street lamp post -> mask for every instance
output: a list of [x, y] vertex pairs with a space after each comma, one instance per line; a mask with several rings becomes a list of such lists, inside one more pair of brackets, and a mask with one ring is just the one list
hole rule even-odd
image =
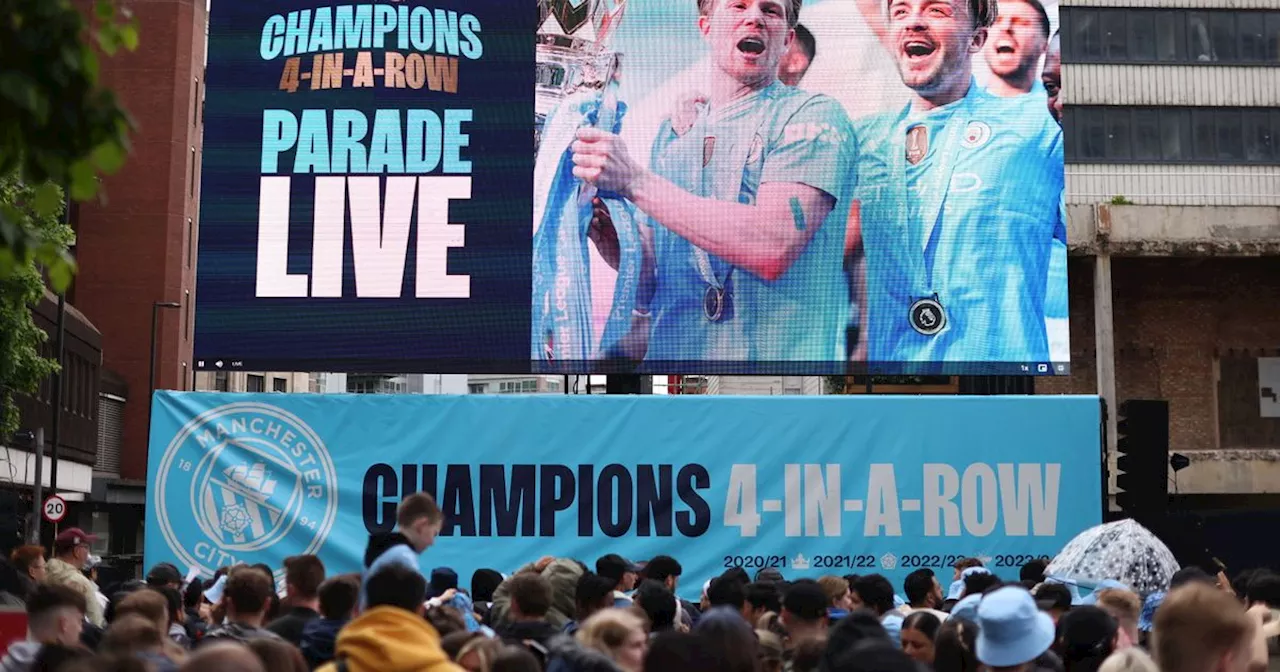
[[[155, 302], [153, 304], [150, 341], [150, 369], [148, 382], [149, 384], [149, 392], [147, 400], [149, 409], [152, 402], [151, 399], [156, 388], [155, 377], [157, 350], [157, 331], [159, 310], [163, 308], [168, 309], [174, 309], [181, 308], [181, 304], [176, 302]], [[148, 417], [150, 421], [150, 411], [148, 409]]]

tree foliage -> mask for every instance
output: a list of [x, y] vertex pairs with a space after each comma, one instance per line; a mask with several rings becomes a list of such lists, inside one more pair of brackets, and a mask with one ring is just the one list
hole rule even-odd
[[[15, 266], [8, 275], [0, 278], [0, 436], [7, 437], [19, 429], [19, 419], [15, 403], [15, 394], [35, 392], [43, 380], [57, 370], [57, 362], [41, 356], [41, 346], [48, 337], [35, 323], [31, 309], [44, 295], [44, 279], [40, 269], [33, 262]], [[0, 201], [21, 214], [33, 233], [54, 246], [64, 249], [70, 244], [73, 232], [61, 219], [61, 190], [56, 187], [33, 188], [23, 183], [13, 174], [0, 177]], [[41, 197], [54, 199], [54, 209], [42, 213], [36, 209], [36, 200]]]
[[76, 269], [69, 250], [74, 234], [61, 220], [67, 202], [61, 185], [66, 185], [70, 198], [82, 201], [99, 196], [99, 176], [119, 171], [128, 153], [132, 121], [111, 92], [99, 85], [99, 52], [109, 56], [121, 49], [135, 50], [138, 40], [137, 25], [127, 11], [119, 8], [110, 0], [96, 0], [91, 23], [67, 0], [0, 0], [0, 317], [0, 443], [19, 427], [15, 396], [34, 393], [44, 379], [57, 370], [58, 362], [40, 356], [46, 334], [35, 324], [31, 310], [43, 296], [46, 278], [57, 292], [66, 290]]
[[[87, 200], [98, 194], [98, 175], [117, 172], [129, 151], [130, 118], [111, 92], [99, 86], [99, 51], [110, 56], [122, 48], [131, 50], [137, 47], [138, 31], [132, 16], [109, 0], [97, 0], [91, 27], [68, 0], [0, 0], [0, 119], [0, 176], [15, 173], [20, 180], [29, 185], [67, 185], [72, 199]], [[59, 291], [68, 285], [76, 267], [65, 245], [42, 236], [44, 230], [29, 220], [28, 213], [50, 214], [60, 206], [54, 186], [40, 186], [27, 212], [10, 203], [0, 201], [0, 279], [33, 261], [47, 267], [51, 281]]]

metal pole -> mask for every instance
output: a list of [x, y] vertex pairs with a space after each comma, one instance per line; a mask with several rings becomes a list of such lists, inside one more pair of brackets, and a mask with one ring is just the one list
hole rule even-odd
[[61, 419], [63, 411], [64, 352], [65, 334], [66, 304], [65, 293], [58, 293], [58, 311], [55, 344], [55, 348], [58, 368], [53, 375], [52, 388], [52, 397], [53, 413], [51, 423], [51, 436], [52, 440], [51, 455], [50, 492], [56, 494], [58, 490], [58, 471], [59, 449], [61, 438]]
[[32, 513], [31, 518], [28, 523], [27, 535], [29, 544], [40, 545], [40, 534], [43, 505], [43, 483], [44, 427], [35, 429], [34, 447], [35, 459]]

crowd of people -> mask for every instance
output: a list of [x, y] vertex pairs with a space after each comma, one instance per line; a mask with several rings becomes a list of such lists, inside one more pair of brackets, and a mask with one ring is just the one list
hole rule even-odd
[[30, 628], [26, 640], [12, 643], [0, 663], [0, 672], [176, 671], [321, 672], [723, 672], [1041, 672], [1258, 672], [1269, 667], [1280, 623], [1280, 576], [1265, 570], [1241, 573], [1233, 581], [1192, 566], [1176, 573], [1166, 590], [1140, 595], [1111, 580], [1080, 596], [1081, 588], [1047, 576], [1043, 560], [1027, 564], [1017, 582], [1005, 582], [973, 558], [958, 563], [945, 585], [930, 568], [908, 574], [899, 593], [886, 577], [876, 574], [788, 580], [779, 570], [730, 569], [703, 584], [700, 604], [678, 598], [683, 570], [677, 559], [663, 554], [639, 565], [612, 553], [589, 564], [575, 559], [545, 557], [508, 575], [489, 569], [477, 570], [465, 588], [454, 570], [439, 566], [424, 576], [419, 563], [439, 532], [443, 516], [429, 494], [407, 496], [397, 511], [398, 532], [371, 536], [361, 572], [328, 577], [321, 559], [311, 555], [289, 557], [283, 565], [284, 591], [279, 595], [271, 566], [241, 565], [219, 569], [211, 579], [185, 578], [176, 566], [158, 563], [143, 579], [100, 590], [93, 577], [92, 537], [75, 528], [57, 536], [52, 559], [39, 546], [18, 547], [0, 568], [0, 605], [25, 608]]

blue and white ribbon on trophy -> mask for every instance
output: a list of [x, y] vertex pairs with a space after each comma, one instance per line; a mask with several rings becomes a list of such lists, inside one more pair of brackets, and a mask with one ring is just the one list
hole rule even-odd
[[[599, 191], [574, 176], [571, 147], [579, 128], [590, 125], [616, 134], [620, 131], [627, 106], [616, 99], [616, 83], [611, 82], [601, 90], [581, 90], [564, 99], [545, 119], [535, 171], [535, 185], [548, 185], [535, 194], [535, 211], [540, 217], [533, 239], [533, 320], [531, 354], [536, 362], [573, 362], [612, 356], [629, 331], [639, 283], [642, 254], [635, 206], [613, 193]], [[597, 196], [606, 205], [617, 233], [619, 248], [619, 266], [610, 311], [600, 337], [593, 333], [589, 230], [594, 215], [592, 202]]]

